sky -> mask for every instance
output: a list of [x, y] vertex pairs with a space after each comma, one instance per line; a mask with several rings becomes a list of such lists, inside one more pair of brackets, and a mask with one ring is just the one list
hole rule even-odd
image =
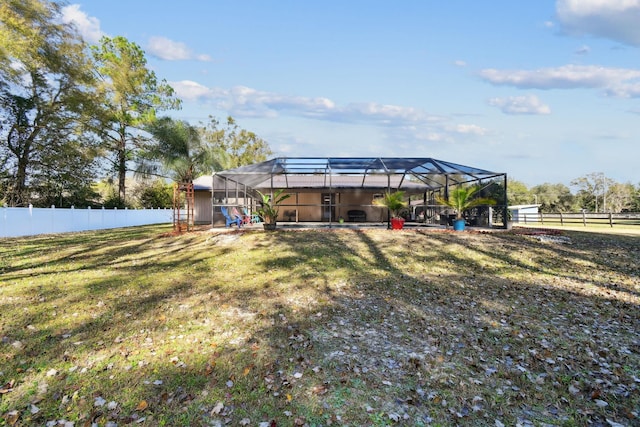
[[622, 183], [640, 183], [640, 0], [494, 0], [490, 1], [376, 0], [259, 0], [225, 1], [186, 0], [167, 2], [140, 0], [82, 0], [64, 7], [64, 21], [73, 22], [86, 40], [96, 44], [101, 36], [122, 36], [144, 48], [150, 69], [172, 86], [183, 101], [182, 110], [162, 113], [195, 124], [207, 122], [210, 115], [222, 120], [231, 115], [239, 125], [266, 140], [277, 157], [428, 157], [502, 173], [529, 186], [545, 183], [570, 184], [572, 180], [596, 172]]

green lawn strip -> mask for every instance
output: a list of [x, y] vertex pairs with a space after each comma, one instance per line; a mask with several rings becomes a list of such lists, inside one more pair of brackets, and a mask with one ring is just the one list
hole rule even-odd
[[41, 425], [60, 420], [84, 424], [191, 425], [256, 425], [274, 422], [278, 425], [490, 425], [523, 423], [569, 425], [614, 422], [629, 425], [638, 421], [640, 267], [633, 261], [640, 257], [637, 238], [565, 231], [569, 243], [544, 242], [528, 235], [369, 230], [314, 230], [270, 233], [206, 231], [174, 236], [166, 225], [106, 231], [3, 240], [0, 252], [0, 425]]

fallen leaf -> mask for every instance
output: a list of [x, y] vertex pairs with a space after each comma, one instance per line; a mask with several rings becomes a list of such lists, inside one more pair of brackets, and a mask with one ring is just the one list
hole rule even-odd
[[211, 361], [205, 365], [205, 373], [206, 375], [210, 375], [213, 371], [216, 364], [216, 362], [215, 361]]
[[148, 404], [146, 400], [141, 400], [137, 406], [136, 406], [135, 410], [138, 411], [143, 411], [148, 408]]
[[211, 415], [221, 414], [219, 413], [224, 409], [224, 405], [223, 402], [219, 401], [214, 407], [211, 412]]
[[315, 386], [311, 389], [314, 394], [321, 395], [325, 394], [327, 392], [327, 388], [325, 385], [321, 385], [319, 386]]
[[13, 387], [15, 383], [15, 380], [12, 380], [0, 387], [0, 394], [4, 394], [13, 391]]
[[16, 410], [7, 413], [5, 417], [6, 421], [7, 421], [8, 425], [13, 426], [16, 424], [20, 417], [20, 413]]

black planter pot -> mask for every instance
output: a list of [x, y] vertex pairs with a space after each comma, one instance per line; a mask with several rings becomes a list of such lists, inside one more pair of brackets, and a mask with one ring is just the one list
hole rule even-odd
[[276, 228], [276, 223], [263, 223], [263, 226], [264, 230], [271, 231], [275, 230]]

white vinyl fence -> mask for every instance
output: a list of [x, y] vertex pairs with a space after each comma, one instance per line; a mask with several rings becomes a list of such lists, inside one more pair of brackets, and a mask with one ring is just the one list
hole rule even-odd
[[41, 234], [93, 230], [134, 226], [165, 223], [171, 223], [173, 219], [173, 209], [108, 209], [102, 208], [96, 209], [54, 208], [34, 208], [30, 206], [26, 208], [0, 207], [0, 237], [15, 237]]

